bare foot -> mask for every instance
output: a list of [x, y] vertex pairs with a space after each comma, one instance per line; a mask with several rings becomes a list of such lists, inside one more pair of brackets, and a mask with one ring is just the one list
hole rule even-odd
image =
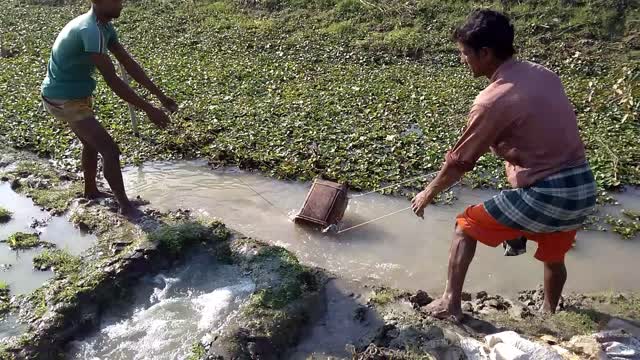
[[133, 222], [134, 222], [140, 219], [144, 216], [143, 212], [137, 208], [133, 206], [128, 206], [130, 207], [121, 207], [120, 210], [120, 214], [127, 218], [129, 220]]
[[111, 193], [107, 192], [103, 192], [96, 189], [95, 191], [85, 191], [84, 196], [86, 198], [92, 200], [96, 199], [112, 197], [113, 196]]
[[463, 314], [461, 308], [455, 309], [452, 305], [450, 300], [446, 297], [442, 297], [442, 298], [435, 300], [425, 307], [424, 310], [429, 315], [439, 319], [451, 320], [456, 322], [460, 322], [463, 318]]
[[552, 310], [550, 305], [543, 304], [539, 309], [539, 313], [542, 315], [552, 315], [556, 313], [556, 310]]

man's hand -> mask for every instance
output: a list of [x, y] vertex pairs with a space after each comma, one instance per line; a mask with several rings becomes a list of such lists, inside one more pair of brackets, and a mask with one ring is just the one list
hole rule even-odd
[[166, 128], [169, 123], [170, 123], [170, 119], [168, 115], [160, 109], [153, 107], [147, 111], [147, 115], [150, 121], [160, 128], [162, 129]]
[[431, 200], [427, 190], [423, 190], [423, 191], [419, 193], [411, 200], [413, 212], [419, 217], [424, 218], [424, 210]]
[[178, 110], [178, 106], [176, 102], [171, 98], [165, 95], [162, 95], [158, 97], [158, 98], [166, 110], [167, 109], [170, 113], [174, 113]]
[[162, 104], [168, 111], [172, 113], [178, 110], [178, 106], [174, 100], [164, 95], [160, 89], [155, 85], [147, 75], [144, 70], [133, 58], [120, 43], [116, 41], [109, 45], [109, 49], [114, 55], [133, 79], [145, 88], [158, 97]]

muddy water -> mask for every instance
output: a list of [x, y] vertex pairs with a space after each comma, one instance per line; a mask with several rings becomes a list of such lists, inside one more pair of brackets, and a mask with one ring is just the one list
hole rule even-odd
[[[464, 189], [456, 189], [458, 200], [453, 206], [434, 206], [427, 208], [424, 221], [406, 211], [364, 227], [337, 236], [325, 234], [294, 225], [285, 214], [294, 214], [302, 203], [309, 188], [309, 183], [280, 181], [232, 169], [211, 171], [203, 162], [182, 162], [178, 163], [153, 163], [140, 168], [128, 168], [125, 173], [126, 182], [131, 196], [139, 195], [152, 202], [152, 206], [164, 209], [187, 208], [200, 210], [222, 219], [229, 225], [248, 235], [285, 247], [293, 251], [306, 263], [322, 267], [346, 277], [357, 280], [377, 280], [394, 287], [440, 291], [445, 279], [448, 249], [455, 215], [467, 206], [488, 199], [493, 192]], [[599, 232], [583, 232], [579, 234], [577, 248], [569, 254], [567, 259], [570, 275], [567, 285], [569, 290], [590, 291], [640, 289], [640, 284], [627, 270], [634, 267], [640, 257], [640, 241], [625, 241], [615, 236]], [[542, 265], [533, 258], [535, 244], [529, 243], [527, 254], [516, 257], [502, 257], [502, 250], [479, 246], [465, 286], [468, 291], [484, 290], [509, 294], [521, 289], [534, 287], [542, 282]], [[407, 207], [410, 203], [405, 199], [374, 194], [351, 200], [345, 215], [345, 226], [356, 224]], [[626, 208], [640, 208], [640, 194], [636, 191], [617, 196]], [[255, 189], [274, 206], [250, 190], [245, 183]]]
[[325, 310], [321, 318], [317, 321], [299, 344], [285, 357], [291, 360], [324, 359], [333, 359], [337, 358], [346, 359], [350, 358], [350, 354], [347, 350], [345, 344], [357, 344], [359, 340], [384, 325], [384, 321], [366, 307], [367, 299], [367, 293], [371, 291], [363, 287], [362, 284], [345, 281], [341, 279], [333, 279], [327, 283], [325, 294]]
[[205, 335], [208, 330], [222, 327], [242, 302], [254, 289], [254, 284], [248, 279], [241, 277], [241, 271], [237, 267], [226, 265], [217, 265], [210, 256], [198, 255], [189, 259], [185, 265], [166, 273], [144, 279], [130, 302], [113, 308], [113, 313], [105, 316], [98, 332], [83, 340], [73, 342], [67, 355], [67, 359], [97, 360], [101, 359], [118, 360], [141, 359], [165, 360], [184, 359], [189, 355], [191, 346]]
[[[95, 236], [82, 233], [63, 217], [52, 217], [46, 212], [41, 210], [29, 199], [12, 191], [8, 183], [0, 183], [0, 206], [13, 212], [12, 221], [0, 225], [0, 240], [4, 240], [15, 232], [41, 232], [40, 239], [53, 243], [60, 249], [65, 249], [76, 256], [95, 243]], [[51, 271], [33, 271], [32, 259], [41, 252], [41, 248], [17, 251], [11, 250], [6, 243], [0, 243], [0, 264], [7, 264], [12, 266], [6, 271], [0, 271], [0, 279], [10, 285], [12, 295], [24, 294], [33, 291], [54, 275]], [[30, 227], [34, 220], [40, 221], [40, 225], [35, 228]]]

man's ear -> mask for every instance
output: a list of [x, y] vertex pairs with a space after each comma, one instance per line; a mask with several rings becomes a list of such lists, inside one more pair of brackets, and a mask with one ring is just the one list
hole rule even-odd
[[493, 54], [493, 50], [487, 47], [481, 47], [477, 52], [477, 54], [479, 58], [484, 60], [490, 58]]

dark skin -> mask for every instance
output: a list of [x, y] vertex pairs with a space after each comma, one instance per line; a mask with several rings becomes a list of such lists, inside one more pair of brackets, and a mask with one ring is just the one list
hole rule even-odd
[[[456, 226], [449, 254], [448, 267], [448, 277], [445, 290], [441, 298], [428, 305], [425, 310], [433, 316], [441, 318], [451, 318], [459, 322], [463, 317], [461, 303], [462, 291], [467, 272], [475, 254], [477, 241]], [[423, 218], [426, 206], [432, 202], [437, 195], [457, 182], [465, 174], [456, 168], [445, 164], [433, 181], [428, 184], [426, 188], [412, 199], [412, 209], [417, 216]], [[506, 60], [496, 57], [492, 49], [486, 48], [475, 50], [458, 42], [462, 62], [468, 66], [475, 77], [486, 77], [490, 79], [498, 68]], [[544, 303], [541, 311], [551, 313], [556, 311], [567, 276], [567, 272], [564, 262], [544, 263]]]
[[[129, 218], [134, 219], [141, 216], [141, 212], [132, 205], [126, 194], [120, 166], [120, 152], [113, 139], [100, 123], [93, 116], [70, 124], [71, 129], [79, 138], [83, 145], [82, 157], [85, 185], [85, 198], [96, 198], [109, 195], [99, 191], [96, 181], [98, 154], [102, 155], [104, 166], [104, 175], [113, 193], [119, 204], [121, 213]], [[114, 65], [107, 54], [91, 54], [91, 59], [109, 87], [122, 99], [146, 113], [150, 121], [160, 128], [165, 128], [170, 122], [169, 116], [162, 110], [157, 108], [135, 93], [117, 74]], [[178, 108], [176, 102], [166, 95], [155, 85], [142, 68], [131, 56], [120, 43], [116, 42], [108, 46], [111, 52], [137, 82], [156, 96], [168, 111], [173, 112]], [[122, 9], [122, 0], [94, 0], [92, 4], [94, 12], [99, 22], [106, 23], [120, 16]]]

